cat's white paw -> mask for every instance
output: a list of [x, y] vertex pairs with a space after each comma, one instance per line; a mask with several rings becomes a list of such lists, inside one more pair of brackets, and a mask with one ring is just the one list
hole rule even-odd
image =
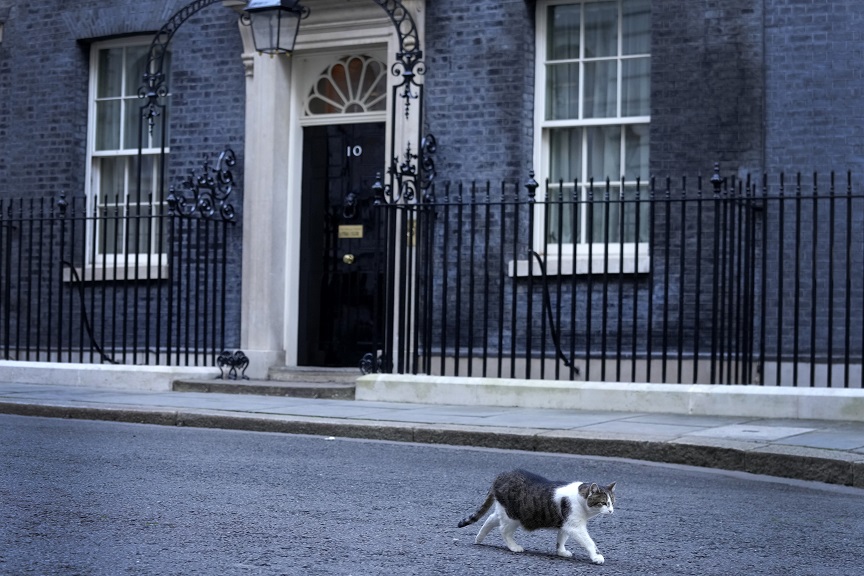
[[591, 561], [596, 564], [602, 564], [606, 561], [603, 555], [598, 553], [598, 554], [594, 555], [591, 557]]
[[562, 548], [562, 549], [557, 550], [557, 554], [562, 557], [567, 558], [571, 558], [573, 557], [573, 553], [567, 550]]
[[513, 544], [515, 545], [508, 545], [508, 547], [512, 552], [519, 553], [524, 552], [524, 548], [517, 544]]

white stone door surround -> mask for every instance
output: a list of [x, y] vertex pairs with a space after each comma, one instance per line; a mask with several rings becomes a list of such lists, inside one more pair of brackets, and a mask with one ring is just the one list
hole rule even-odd
[[[239, 26], [244, 42], [243, 62], [246, 68], [246, 125], [244, 173], [241, 338], [240, 348], [251, 359], [247, 375], [251, 378], [264, 378], [272, 365], [296, 366], [298, 335], [296, 322], [299, 292], [300, 210], [302, 174], [302, 128], [305, 122], [335, 123], [334, 119], [304, 119], [303, 109], [312, 82], [328, 65], [342, 56], [360, 54], [383, 57], [388, 69], [388, 92], [386, 115], [346, 115], [344, 122], [385, 121], [389, 140], [392, 105], [389, 88], [400, 79], [389, 72], [399, 48], [397, 32], [386, 12], [372, 0], [303, 0], [312, 9], [309, 18], [302, 21], [294, 53], [291, 57], [258, 55], [254, 50], [248, 28]], [[422, 45], [425, 0], [401, 0], [416, 22]], [[397, 140], [416, 137], [412, 134], [396, 134]], [[401, 142], [397, 141], [396, 150], [401, 149]]]

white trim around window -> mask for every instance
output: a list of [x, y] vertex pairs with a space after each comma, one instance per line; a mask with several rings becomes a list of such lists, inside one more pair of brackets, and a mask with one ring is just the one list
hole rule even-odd
[[[591, 179], [595, 179], [595, 198], [603, 196], [606, 177], [612, 182], [612, 198], [620, 201], [622, 222], [634, 222], [632, 197], [637, 177], [644, 192], [648, 181], [648, 141], [650, 121], [650, 0], [538, 0], [536, 8], [535, 129], [534, 163], [537, 181], [541, 183], [537, 199], [546, 200], [546, 182], [551, 181], [550, 189], [564, 191], [567, 198], [578, 192], [580, 199], [586, 199]], [[543, 203], [538, 203], [535, 219], [534, 248], [545, 257], [548, 274], [641, 273], [650, 271], [650, 253], [646, 230], [626, 232], [627, 239], [610, 238], [608, 257], [602, 231], [594, 230], [593, 245], [588, 237], [587, 210], [580, 210], [577, 224], [564, 226], [560, 231], [553, 223], [547, 231]], [[540, 273], [525, 260], [511, 265], [511, 274], [523, 275]], [[631, 213], [628, 221], [624, 215], [628, 205]]]
[[[154, 132], [145, 134], [140, 159], [138, 152], [138, 126], [143, 99], [138, 97], [152, 36], [140, 36], [96, 42], [90, 48], [90, 63], [85, 186], [88, 219], [85, 269], [78, 272], [81, 280], [140, 279], [142, 269], [153, 268], [153, 276], [166, 277], [158, 261], [164, 262], [165, 245], [154, 219], [136, 219], [140, 215], [156, 215], [165, 209], [165, 200], [159, 197], [162, 152], [161, 145], [161, 126], [157, 126]], [[126, 219], [108, 220], [108, 214], [124, 214]], [[170, 52], [164, 62], [166, 71], [170, 70]], [[141, 174], [142, 191], [137, 186], [139, 170]], [[143, 229], [139, 222], [147, 222], [149, 226]], [[135, 270], [127, 273], [122, 268]]]

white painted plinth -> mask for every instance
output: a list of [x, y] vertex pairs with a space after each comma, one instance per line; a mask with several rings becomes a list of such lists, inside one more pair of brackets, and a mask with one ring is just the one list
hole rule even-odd
[[613, 411], [744, 417], [864, 421], [864, 389], [844, 389], [743, 386], [585, 382], [374, 374], [357, 379], [356, 400], [459, 405], [472, 405], [601, 411]]
[[176, 379], [200, 378], [216, 378], [219, 374], [219, 369], [211, 367], [174, 367], [129, 365], [54, 363], [15, 361], [0, 361], [0, 382], [10, 382], [30, 384], [45, 384], [114, 389], [119, 390], [141, 390], [164, 391], [170, 390], [172, 381]]

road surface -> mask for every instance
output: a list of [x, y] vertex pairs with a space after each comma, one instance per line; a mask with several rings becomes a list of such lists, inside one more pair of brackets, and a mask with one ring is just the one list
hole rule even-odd
[[[864, 490], [780, 480], [734, 473], [611, 459], [285, 435], [0, 415], [0, 574], [119, 575], [129, 574], [190, 575], [484, 575], [488, 574], [719, 575], [759, 574], [851, 576], [864, 567]], [[472, 543], [479, 524], [460, 529], [455, 524], [480, 504], [493, 477], [500, 471], [520, 466], [553, 478], [617, 483], [615, 514], [593, 520], [588, 528], [607, 564], [595, 566], [572, 541], [573, 560], [555, 557], [553, 532], [517, 533], [516, 540], [527, 549], [522, 555], [509, 552], [495, 531], [478, 547]]]

